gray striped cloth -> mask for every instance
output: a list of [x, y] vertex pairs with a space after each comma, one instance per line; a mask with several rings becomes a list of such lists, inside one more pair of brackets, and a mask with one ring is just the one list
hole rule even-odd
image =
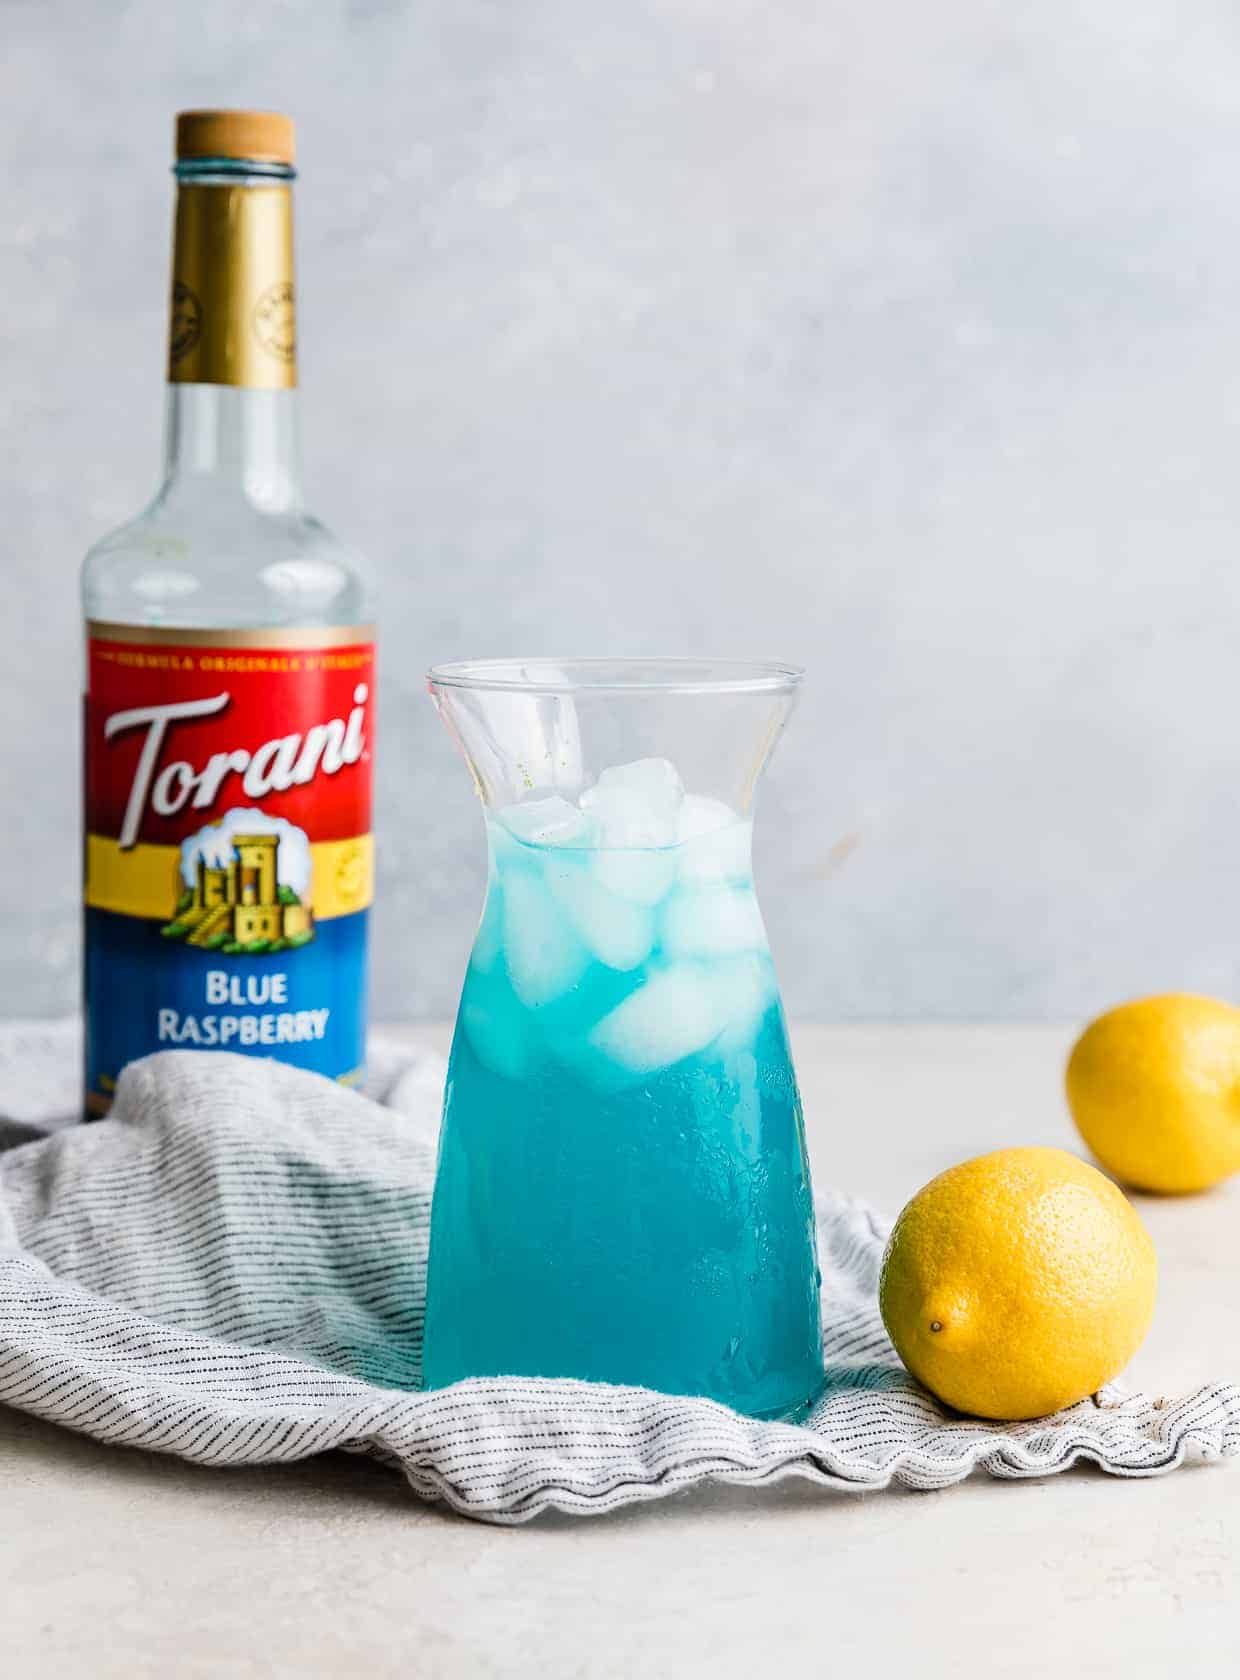
[[430, 1196], [442, 1072], [438, 1059], [375, 1043], [369, 1100], [287, 1067], [227, 1054], [164, 1053], [134, 1065], [123, 1075], [113, 1117], [93, 1126], [56, 1126], [76, 1097], [77, 1063], [71, 1027], [0, 1028], [0, 1148], [0, 1400], [110, 1442], [172, 1453], [209, 1466], [286, 1462], [337, 1447], [374, 1455], [404, 1475], [415, 1494], [492, 1523], [519, 1523], [550, 1507], [585, 1514], [668, 1495], [708, 1479], [757, 1485], [793, 1475], [836, 1489], [941, 1488], [979, 1468], [1004, 1479], [1048, 1475], [1085, 1460], [1114, 1475], [1148, 1475], [1240, 1449], [1240, 1387], [1216, 1384], [1174, 1401], [1111, 1391], [1048, 1420], [999, 1427], [946, 1413], [903, 1372], [879, 1321], [874, 1294], [885, 1229], [864, 1206], [830, 1193], [819, 1204], [828, 1389], [805, 1425], [754, 1422], [710, 1401], [565, 1380], [478, 1379], [425, 1395], [418, 1391]]

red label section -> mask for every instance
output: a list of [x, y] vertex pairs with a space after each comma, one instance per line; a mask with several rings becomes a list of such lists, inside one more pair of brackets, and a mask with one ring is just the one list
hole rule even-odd
[[315, 647], [229, 645], [228, 631], [202, 646], [170, 631], [168, 640], [123, 641], [93, 634], [88, 645], [85, 802], [87, 831], [119, 840], [123, 848], [139, 843], [176, 844], [231, 807], [254, 806], [299, 826], [314, 841], [348, 838], [370, 832], [375, 644], [365, 640]]

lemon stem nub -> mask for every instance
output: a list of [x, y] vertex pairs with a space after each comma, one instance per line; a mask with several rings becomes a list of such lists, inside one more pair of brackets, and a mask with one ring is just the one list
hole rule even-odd
[[936, 1319], [936, 1320], [931, 1321], [930, 1328], [931, 1332], [938, 1333], [942, 1331], [943, 1327], [942, 1322]]

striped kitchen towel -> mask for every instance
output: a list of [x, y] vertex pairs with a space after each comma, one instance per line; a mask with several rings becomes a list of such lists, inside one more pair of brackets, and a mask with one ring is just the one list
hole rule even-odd
[[380, 1042], [372, 1058], [371, 1100], [290, 1068], [233, 1055], [166, 1052], [131, 1066], [122, 1078], [112, 1118], [95, 1126], [56, 1126], [77, 1095], [71, 1028], [0, 1029], [0, 1090], [7, 1115], [0, 1138], [0, 1400], [110, 1442], [174, 1453], [208, 1466], [284, 1462], [338, 1447], [375, 1455], [404, 1475], [415, 1494], [493, 1523], [519, 1523], [550, 1507], [587, 1514], [672, 1493], [708, 1479], [756, 1485], [795, 1475], [838, 1489], [941, 1488], [979, 1468], [1006, 1479], [1045, 1475], [1084, 1461], [1116, 1475], [1148, 1475], [1240, 1449], [1240, 1388], [1217, 1384], [1173, 1401], [1111, 1391], [1047, 1420], [1015, 1425], [984, 1424], [946, 1413], [904, 1373], [882, 1328], [874, 1296], [885, 1230], [867, 1208], [836, 1194], [819, 1203], [828, 1388], [806, 1424], [756, 1423], [711, 1401], [566, 1380], [476, 1379], [435, 1393], [418, 1392], [427, 1236], [442, 1063]]

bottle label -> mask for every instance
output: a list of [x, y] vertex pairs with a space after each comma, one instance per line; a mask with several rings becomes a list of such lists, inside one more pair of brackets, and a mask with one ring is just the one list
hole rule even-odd
[[85, 971], [87, 1018], [87, 1108], [106, 1113], [122, 1066], [138, 1057], [172, 1047], [222, 1049], [278, 1058], [348, 1083], [359, 1079], [365, 1050], [367, 911], [372, 899], [371, 773], [375, 649], [370, 628], [227, 631], [160, 630], [89, 624], [85, 719]]

